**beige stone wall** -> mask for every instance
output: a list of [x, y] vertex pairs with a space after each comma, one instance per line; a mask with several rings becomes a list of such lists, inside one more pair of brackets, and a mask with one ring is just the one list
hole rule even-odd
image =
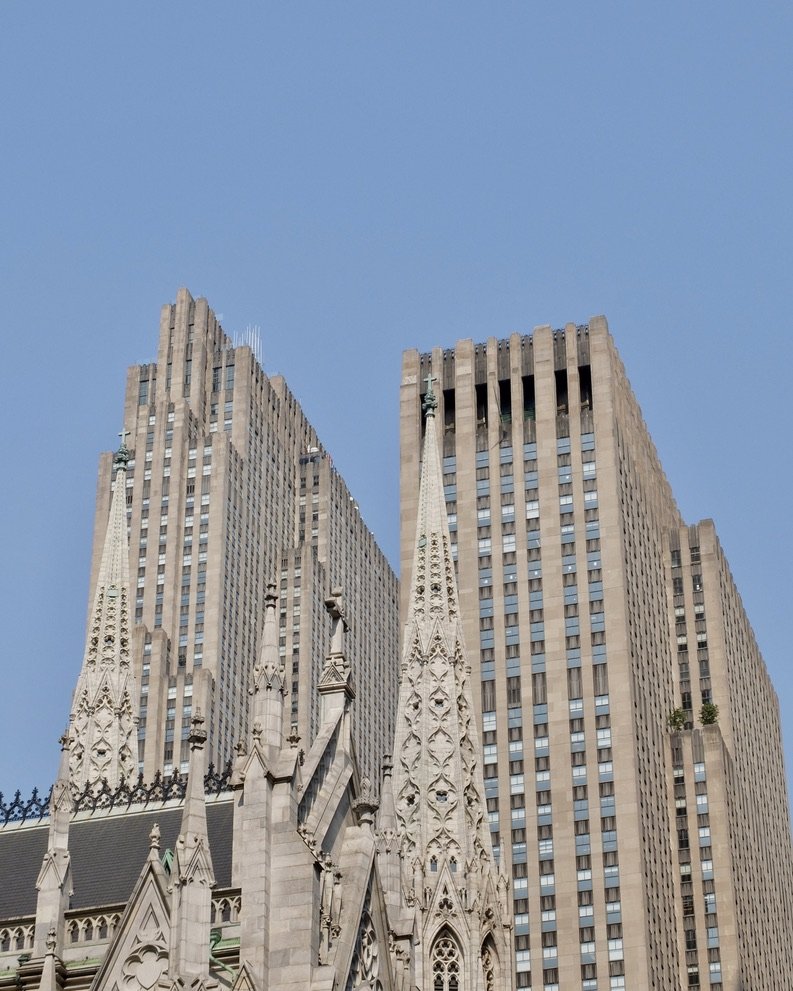
[[[730, 757], [718, 726], [704, 726], [670, 735], [675, 813], [675, 835], [678, 866], [677, 897], [679, 952], [684, 964], [683, 985], [691, 987], [710, 987], [713, 980], [717, 987], [739, 988], [740, 961], [733, 864], [734, 852], [728, 827], [733, 775]], [[762, 983], [759, 987], [773, 987]]]
[[[789, 879], [790, 842], [776, 700], [711, 525], [685, 528], [604, 319], [595, 317], [587, 327], [536, 328], [533, 334], [404, 355], [401, 394], [402, 613], [404, 617], [416, 513], [421, 429], [420, 398], [431, 372], [440, 402], [447, 506], [457, 547], [461, 607], [483, 740], [486, 791], [494, 845], [512, 873], [519, 987], [557, 980], [562, 987], [606, 988], [624, 973], [625, 986], [672, 989], [687, 985], [692, 958], [704, 985], [711, 979], [710, 965], [720, 960], [725, 988], [738, 972], [737, 949], [729, 959], [724, 943], [745, 923], [744, 933], [769, 930], [769, 937], [742, 948], [745, 986], [777, 987], [750, 982], [749, 972], [776, 967], [780, 932], [791, 931], [785, 881], [760, 896], [748, 890], [777, 857]], [[695, 951], [686, 948], [675, 796], [679, 786], [697, 788], [690, 742], [684, 764], [673, 764], [667, 721], [686, 689], [697, 712], [708, 691], [722, 708], [721, 733], [703, 732], [709, 790], [723, 830], [701, 857], [724, 876], [724, 933], [722, 957], [709, 942], [702, 890], [696, 920], [704, 930]], [[672, 562], [671, 546], [697, 544], [701, 561]], [[682, 669], [678, 646], [683, 627], [691, 647], [689, 669]], [[706, 631], [710, 657], [697, 653], [697, 635]], [[767, 807], [777, 825], [760, 837]], [[762, 777], [765, 762], [771, 771], [759, 786], [735, 785]], [[704, 587], [694, 589], [693, 575], [704, 575]]]
[[[688, 793], [686, 822], [677, 812], [678, 841], [686, 828], [691, 848], [684, 862], [691, 864], [691, 882], [681, 877], [682, 898], [693, 898], [695, 927], [687, 951], [687, 967], [696, 967], [701, 986], [708, 985], [718, 967], [725, 989], [738, 985], [779, 990], [789, 984], [784, 965], [790, 933], [793, 929], [793, 898], [789, 884], [793, 873], [786, 781], [783, 765], [778, 701], [711, 520], [672, 533], [670, 544], [671, 605], [677, 650], [678, 704], [683, 707], [696, 751], [696, 774], [684, 761], [684, 781], [675, 781], [676, 793], [683, 784], [696, 794], [697, 807]], [[718, 725], [699, 728], [702, 703], [711, 701], [718, 706]], [[691, 915], [684, 927], [691, 933]]]
[[[187, 756], [184, 738], [192, 710], [200, 705], [208, 721], [210, 760], [225, 762], [235, 742], [248, 732], [248, 674], [257, 659], [267, 581], [280, 581], [284, 558], [294, 567], [294, 550], [301, 540], [316, 545], [324, 575], [322, 588], [310, 588], [316, 613], [332, 581], [345, 581], [356, 632], [349, 656], [363, 694], [370, 692], [378, 705], [362, 706], [360, 748], [373, 756], [389, 746], [393, 714], [380, 687], [395, 685], [397, 661], [396, 579], [329, 461], [316, 433], [280, 375], [268, 379], [248, 346], [234, 347], [205, 301], [181, 289], [174, 304], [162, 308], [157, 362], [128, 370], [124, 421], [133, 458], [128, 475], [132, 599], [136, 622], [145, 629], [135, 661], [144, 718], [140, 757], [147, 778], [160, 768], [184, 767]], [[319, 491], [324, 543], [299, 532], [300, 459], [309, 451], [319, 452], [326, 466]], [[300, 669], [314, 674], [301, 682], [300, 708], [309, 714], [325, 643], [315, 627], [299, 644]], [[95, 582], [110, 497], [110, 457], [103, 454], [99, 474], [91, 589]], [[287, 679], [292, 684], [291, 617], [296, 590], [289, 588], [290, 638]], [[165, 654], [155, 641], [164, 634], [171, 643]], [[304, 742], [307, 746], [316, 724], [308, 720]], [[378, 616], [378, 624], [367, 622], [371, 612]]]

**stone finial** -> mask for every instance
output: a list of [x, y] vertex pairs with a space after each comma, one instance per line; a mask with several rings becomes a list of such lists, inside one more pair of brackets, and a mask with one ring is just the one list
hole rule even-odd
[[150, 850], [159, 850], [160, 848], [161, 833], [159, 825], [156, 821], [153, 825], [149, 835]]
[[248, 749], [246, 744], [243, 740], [239, 740], [234, 746], [234, 750], [235, 756], [233, 760], [232, 770], [230, 784], [233, 789], [241, 787], [245, 780]]
[[171, 952], [169, 958], [169, 976], [187, 986], [197, 984], [196, 980], [209, 981], [209, 963], [207, 950], [210, 940], [211, 890], [215, 883], [207, 826], [205, 785], [206, 759], [204, 747], [207, 735], [203, 728], [204, 720], [198, 707], [192, 720], [189, 734], [190, 754], [184, 803], [178, 837], [175, 847], [171, 879], [174, 894], [171, 911]]
[[367, 826], [370, 830], [373, 828], [375, 815], [379, 806], [374, 796], [371, 780], [367, 776], [363, 776], [360, 782], [360, 792], [359, 796], [353, 803], [353, 809], [357, 816], [360, 826]]
[[344, 634], [350, 629], [344, 607], [343, 596], [343, 591], [341, 587], [333, 587], [330, 595], [325, 600], [325, 607], [333, 622], [331, 639], [330, 654], [341, 655], [344, 651]]
[[197, 707], [194, 715], [191, 720], [190, 731], [188, 737], [188, 741], [192, 750], [202, 750], [207, 738], [207, 733], [203, 728], [205, 721], [201, 713], [201, 709]]
[[[68, 732], [61, 736], [61, 755], [58, 773], [52, 788], [49, 803], [49, 824], [47, 846], [36, 882], [37, 895], [33, 945], [33, 956], [39, 957], [54, 953], [55, 947], [63, 937], [64, 917], [72, 895], [71, 858], [69, 847], [70, 824], [74, 806], [69, 770], [70, 750], [70, 738]], [[55, 987], [53, 980], [49, 980], [42, 986], [48, 991]], [[50, 949], [50, 937], [54, 932], [55, 942]]]
[[279, 598], [275, 583], [269, 581], [265, 598], [265, 613], [258, 661], [253, 668], [250, 692], [252, 699], [248, 714], [251, 731], [249, 742], [250, 750], [259, 749], [270, 763], [283, 746], [284, 700], [286, 693], [284, 662], [280, 654], [277, 609]]
[[438, 402], [433, 390], [433, 383], [436, 379], [429, 373], [426, 378], [427, 387], [423, 402], [423, 411], [426, 417], [433, 417], [438, 406]]
[[119, 434], [121, 441], [119, 448], [114, 455], [113, 465], [114, 471], [126, 470], [130, 459], [130, 453], [126, 445], [126, 438], [131, 432], [123, 429]]
[[319, 692], [322, 699], [321, 704], [320, 721], [324, 722], [341, 704], [345, 704], [356, 696], [352, 683], [351, 669], [344, 650], [344, 634], [348, 631], [349, 627], [344, 607], [342, 589], [335, 586], [325, 601], [325, 607], [333, 622], [330, 649], [326, 655], [319, 683]]
[[327, 720], [331, 719], [355, 697], [351, 674], [351, 669], [344, 650], [344, 636], [349, 627], [344, 607], [342, 589], [335, 586], [325, 601], [325, 607], [332, 620], [332, 629], [330, 649], [326, 655], [318, 686], [320, 697], [320, 724], [324, 725]]
[[263, 633], [262, 647], [258, 664], [254, 669], [254, 692], [263, 689], [271, 689], [277, 678], [282, 689], [282, 663], [278, 647], [277, 615], [278, 593], [274, 582], [269, 582], [265, 596], [265, 619]]

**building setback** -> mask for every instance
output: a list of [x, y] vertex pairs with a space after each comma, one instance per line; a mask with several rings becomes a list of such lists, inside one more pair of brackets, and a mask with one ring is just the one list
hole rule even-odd
[[[138, 767], [148, 782], [157, 771], [187, 771], [190, 723], [196, 707], [205, 714], [209, 760], [219, 766], [231, 758], [235, 743], [246, 736], [251, 669], [258, 655], [267, 585], [276, 581], [279, 595], [279, 650], [286, 666], [287, 721], [307, 747], [318, 729], [317, 685], [328, 643], [324, 601], [334, 588], [342, 588], [349, 627], [348, 648], [359, 696], [353, 733], [363, 770], [376, 780], [376, 758], [391, 747], [398, 675], [397, 580], [342, 479], [282, 376], [266, 376], [250, 346], [234, 346], [204, 299], [195, 300], [182, 288], [175, 303], [162, 307], [157, 361], [128, 369], [123, 426], [130, 457], [125, 475], [131, 566], [132, 672], [139, 688]], [[93, 605], [112, 494], [112, 455], [104, 454], [99, 465], [90, 601]]]
[[[404, 355], [401, 391], [401, 562], [404, 575], [410, 568], [416, 519], [422, 421], [420, 409], [430, 375], [439, 401], [444, 490], [459, 583], [460, 607], [481, 728], [487, 805], [493, 849], [510, 878], [514, 910], [517, 986], [550, 989], [778, 989], [789, 988], [787, 959], [793, 923], [793, 859], [777, 700], [710, 520], [688, 528], [680, 515], [603, 317], [584, 326], [538, 327], [533, 334]], [[703, 702], [719, 707], [716, 721], [702, 726]], [[407, 615], [408, 587], [402, 585], [402, 616]]]

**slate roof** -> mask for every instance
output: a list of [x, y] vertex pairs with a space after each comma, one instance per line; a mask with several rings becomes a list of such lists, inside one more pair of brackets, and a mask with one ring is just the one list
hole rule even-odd
[[[73, 894], [70, 908], [83, 909], [124, 903], [130, 895], [142, 868], [149, 849], [149, 834], [155, 822], [159, 824], [161, 832], [161, 851], [174, 848], [182, 817], [182, 808], [148, 809], [73, 821], [70, 827], [69, 842], [71, 857]], [[47, 846], [48, 827], [46, 823], [40, 826], [0, 829], [0, 921], [35, 915], [37, 893], [35, 884]], [[207, 820], [210, 848], [217, 886], [223, 888], [231, 887], [233, 801], [207, 802]]]

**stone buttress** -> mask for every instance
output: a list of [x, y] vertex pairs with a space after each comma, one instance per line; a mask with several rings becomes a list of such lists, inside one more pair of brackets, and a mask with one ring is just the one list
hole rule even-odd
[[287, 736], [283, 732], [284, 674], [278, 649], [277, 598], [273, 588], [268, 592], [262, 653], [254, 672], [251, 735], [246, 745], [239, 746], [235, 769], [236, 791], [233, 876], [241, 891], [239, 970], [234, 991], [335, 991], [362, 989], [401, 991], [405, 986], [393, 974], [385, 900], [378, 873], [373, 825], [376, 808], [370, 781], [358, 776], [351, 735], [352, 675], [343, 644], [347, 626], [340, 590], [335, 588], [325, 603], [333, 623], [333, 635], [319, 684], [321, 717], [317, 736], [306, 754], [294, 729]]

